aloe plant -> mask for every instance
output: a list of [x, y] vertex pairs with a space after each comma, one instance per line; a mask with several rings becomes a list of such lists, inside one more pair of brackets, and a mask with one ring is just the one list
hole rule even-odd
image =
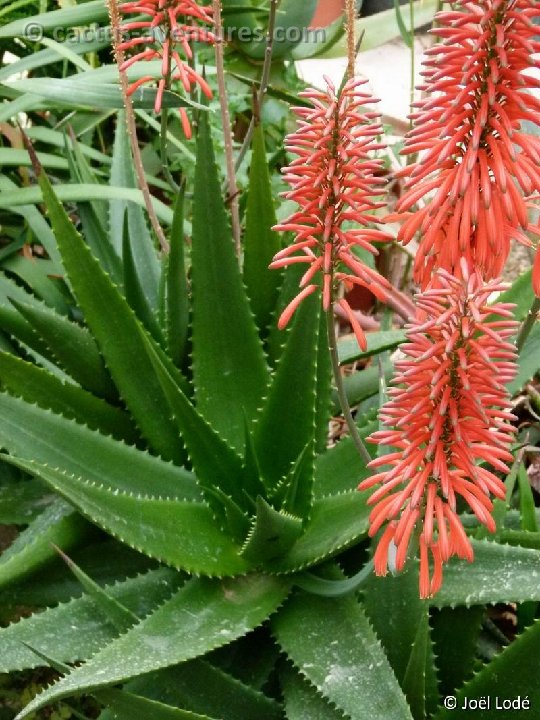
[[[7, 624], [0, 631], [0, 674], [50, 667], [49, 682], [16, 717], [23, 719], [57, 702], [65, 712], [77, 696], [92, 696], [101, 719], [204, 720], [396, 720], [462, 717], [465, 698], [527, 696], [532, 711], [540, 705], [534, 658], [539, 648], [537, 604], [540, 600], [540, 518], [519, 456], [506, 481], [507, 499], [495, 502], [496, 535], [487, 537], [474, 514], [459, 513], [476, 555], [472, 566], [454, 558], [447, 566], [441, 591], [429, 600], [418, 599], [418, 564], [412, 559], [405, 573], [378, 578], [371, 574], [368, 495], [356, 487], [372, 473], [349, 436], [328, 447], [328, 421], [340, 411], [331, 377], [326, 321], [316, 296], [305, 299], [285, 333], [277, 330], [277, 320], [296, 292], [300, 276], [294, 267], [271, 273], [267, 267], [282, 245], [276, 231], [275, 182], [269, 174], [264, 128], [255, 121], [246, 191], [242, 263], [237, 257], [215, 154], [212, 109], [191, 102], [198, 112], [196, 146], [175, 138], [183, 158], [195, 164], [194, 174], [170, 204], [153, 199], [171, 250], [160, 254], [146, 221], [132, 163], [122, 109], [118, 114], [111, 157], [45, 126], [30, 128], [31, 139], [67, 148], [64, 154], [3, 154], [7, 161], [32, 168], [38, 183], [20, 190], [6, 177], [0, 178], [2, 206], [17, 210], [46, 253], [46, 258], [9, 254], [0, 273], [0, 523], [21, 526], [18, 536], [0, 556], [0, 601]], [[365, 349], [345, 338], [336, 351], [342, 365], [374, 358], [376, 363], [345, 378], [344, 391], [357, 411], [356, 431], [363, 441], [379, 428], [375, 405], [392, 373], [391, 352], [407, 339], [402, 329], [368, 333]], [[122, 106], [121, 92], [112, 82], [112, 68], [82, 68], [79, 76], [47, 85], [35, 77], [14, 86], [6, 117], [27, 104], [28, 111], [44, 102], [33, 94], [39, 85], [51, 103], [70, 104], [75, 89], [81, 108], [97, 100], [104, 114]], [[102, 4], [92, 2], [40, 16], [45, 28], [105, 19]], [[535, 327], [525, 342], [511, 389], [518, 392], [538, 371], [539, 333]], [[491, 605], [517, 605], [518, 636], [506, 647], [490, 618]], [[269, 13], [247, 1], [223, 3], [225, 27], [246, 16], [253, 28], [265, 28]], [[499, 300], [515, 304], [515, 319], [523, 322], [533, 301], [528, 272]], [[277, 45], [274, 72], [284, 72], [283, 57], [328, 52], [343, 35], [341, 22], [328, 46]], [[283, 2], [279, 23], [305, 26], [315, 3]], [[59, 56], [50, 48], [18, 60], [17, 69], [45, 67]], [[235, 39], [235, 52], [258, 61], [265, 47]], [[100, 48], [94, 41], [66, 47], [79, 57]], [[111, 177], [106, 187], [87, 159], [97, 160]], [[0, 38], [20, 34], [20, 19], [0, 30]], [[72, 184], [50, 182], [48, 171], [70, 174]], [[146, 90], [134, 110], [142, 113], [155, 96]], [[150, 182], [169, 198], [171, 187], [151, 175]], [[77, 228], [61, 202], [76, 202]], [[244, 84], [249, 63], [231, 71]], [[269, 95], [289, 97], [270, 83]], [[381, 17], [388, 25], [394, 10]]]
[[[121, 571], [98, 585], [72, 562], [84, 592], [66, 603], [63, 578], [51, 598], [36, 596], [36, 604], [53, 605], [1, 631], [3, 672], [51, 663], [63, 676], [28, 705], [21, 718], [42, 706], [85, 692], [109, 707], [103, 718], [140, 713], [155, 717], [307, 717], [332, 717], [416, 718], [435, 711], [440, 699], [426, 605], [416, 598], [414, 567], [402, 578], [371, 579], [360, 595], [340, 595], [344, 578], [334, 559], [340, 555], [361, 568], [368, 523], [366, 497], [354, 487], [368, 472], [349, 439], [327, 450], [324, 441], [330, 409], [331, 383], [318, 302], [304, 303], [280, 347], [269, 340], [266, 323], [284, 307], [295, 280], [270, 293], [265, 276], [268, 258], [253, 232], [246, 248], [247, 288], [238, 269], [205, 116], [201, 117], [192, 219], [191, 273], [187, 285], [182, 247], [182, 205], [178, 202], [171, 241], [176, 250], [157, 277], [159, 305], [151, 315], [126, 288], [146, 285], [129, 252], [119, 259], [124, 283], [117, 285], [66, 215], [42, 167], [35, 166], [61, 263], [68, 309], [55, 309], [3, 276], [5, 329], [21, 354], [3, 351], [0, 437], [6, 463], [38, 479], [46, 509], [40, 512], [0, 561], [0, 580], [6, 597], [21, 598], [44, 563], [55, 563], [54, 542], [75, 557], [84, 543], [90, 548], [84, 563], [99, 582], [107, 563], [99, 558], [101, 543], [96, 527], [137, 551], [139, 576], [129, 579]], [[476, 562], [471, 568], [451, 563], [441, 592], [431, 603], [440, 608], [538, 600], [539, 549], [483, 541], [475, 545]], [[534, 645], [535, 625], [471, 682], [485, 693], [517, 644]], [[269, 183], [254, 178], [250, 203], [271, 218], [273, 203]], [[266, 649], [259, 668], [250, 668], [240, 653], [252, 635]], [[383, 352], [402, 337], [385, 334], [372, 340], [367, 352]], [[265, 172], [264, 147], [257, 135], [252, 173]], [[439, 617], [433, 629], [438, 654], [447, 650]], [[357, 427], [364, 438], [373, 428], [373, 418], [364, 418]], [[190, 341], [176, 345], [171, 339], [185, 327]], [[143, 555], [161, 564], [158, 570], [143, 564]], [[226, 713], [229, 694], [240, 709]], [[277, 678], [283, 690], [276, 696], [271, 687]], [[396, 646], [400, 626], [409, 630]], [[343, 344], [342, 357], [348, 359], [351, 351]], [[75, 362], [81, 353], [87, 368]], [[122, 682], [124, 690], [108, 690]], [[60, 640], [55, 628], [65, 627]]]

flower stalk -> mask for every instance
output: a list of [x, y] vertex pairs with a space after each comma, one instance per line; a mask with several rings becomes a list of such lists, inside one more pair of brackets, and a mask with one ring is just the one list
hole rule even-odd
[[226, 87], [224, 61], [224, 43], [222, 18], [221, 13], [222, 9], [221, 0], [213, 0], [216, 73], [222, 122], [228, 190], [228, 203], [230, 207], [233, 237], [237, 255], [240, 256], [241, 250], [241, 233], [238, 189], [237, 185], [233, 146], [233, 139]]
[[127, 127], [138, 186], [141, 191], [149, 218], [160, 247], [163, 253], [169, 253], [169, 245], [155, 211], [145, 173], [138, 141], [136, 121], [126, 71], [124, 49], [121, 40], [121, 30], [120, 15], [117, 0], [109, 0], [108, 5], [112, 31], [114, 55], [119, 69], [120, 85], [124, 103]]

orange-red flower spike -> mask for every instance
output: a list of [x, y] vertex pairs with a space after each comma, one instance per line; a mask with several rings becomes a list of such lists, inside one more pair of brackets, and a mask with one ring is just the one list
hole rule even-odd
[[[136, 21], [122, 23], [120, 30], [124, 35], [131, 32], [145, 31], [144, 34], [129, 38], [119, 43], [118, 49], [125, 52], [136, 50], [136, 54], [129, 57], [122, 63], [120, 70], [124, 71], [140, 62], [161, 60], [161, 77], [158, 81], [158, 91], [155, 102], [155, 113], [161, 110], [163, 95], [167, 80], [179, 81], [186, 92], [190, 92], [194, 86], [198, 86], [207, 97], [211, 97], [212, 93], [205, 79], [188, 64], [187, 60], [192, 58], [191, 42], [214, 43], [215, 37], [207, 26], [213, 24], [211, 8], [204, 6], [193, 0], [134, 0], [119, 5], [120, 11], [126, 16], [143, 14], [144, 19]], [[155, 81], [152, 75], [146, 75], [130, 83], [129, 89], [130, 96], [142, 85]], [[185, 109], [181, 108], [180, 112], [182, 126], [187, 137], [191, 137], [191, 128]], [[180, 51], [186, 59], [181, 58]]]
[[407, 190], [399, 201], [395, 213], [387, 220], [401, 223], [398, 238], [406, 245], [417, 234], [420, 247], [415, 259], [415, 278], [425, 289], [438, 267], [458, 275], [460, 258], [466, 256], [470, 267], [479, 268], [486, 280], [499, 276], [507, 259], [512, 239], [529, 246], [530, 242], [525, 232], [529, 227], [526, 196], [540, 192], [540, 137], [528, 132], [524, 121], [539, 124], [540, 99], [529, 91], [540, 87], [540, 81], [529, 71], [540, 68], [538, 28], [532, 21], [540, 17], [540, 4], [534, 0], [463, 0], [437, 15], [434, 31], [443, 41], [427, 51], [423, 74], [425, 98], [416, 104], [413, 129], [408, 135], [403, 154], [420, 153], [418, 161], [408, 166], [401, 174], [407, 178]]
[[[373, 121], [378, 115], [368, 108], [375, 101], [365, 90], [365, 80], [351, 80], [338, 92], [331, 81], [325, 77], [326, 90], [309, 90], [299, 94], [311, 102], [312, 107], [294, 108], [298, 121], [298, 129], [286, 138], [286, 150], [297, 157], [282, 173], [292, 189], [283, 196], [299, 205], [299, 209], [273, 230], [294, 233], [293, 244], [276, 254], [270, 268], [280, 268], [303, 262], [309, 266], [300, 281], [301, 291], [282, 313], [279, 326], [285, 326], [304, 297], [318, 287], [322, 292], [323, 307], [327, 311], [339, 282], [352, 281], [369, 289], [378, 297], [384, 299], [388, 281], [372, 269], [362, 263], [353, 250], [357, 246], [375, 255], [379, 252], [372, 243], [392, 239], [388, 234], [370, 226], [378, 220], [373, 214], [382, 204], [378, 201], [384, 181], [381, 177], [382, 161], [372, 158], [373, 151], [382, 148], [376, 137], [382, 133], [381, 125]], [[342, 300], [341, 307], [351, 324], [361, 346], [366, 346], [363, 331], [346, 302]], [[347, 272], [337, 272], [341, 266]]]
[[407, 327], [408, 342], [400, 347], [405, 357], [397, 361], [393, 388], [389, 389], [390, 401], [381, 409], [380, 416], [386, 428], [373, 434], [370, 441], [394, 447], [399, 450], [372, 461], [371, 468], [389, 467], [359, 484], [362, 491], [378, 486], [368, 501], [374, 508], [370, 517], [370, 535], [374, 535], [386, 525], [376, 553], [376, 573], [386, 574], [390, 554], [392, 567], [402, 569], [415, 532], [420, 542], [420, 596], [427, 597], [437, 592], [442, 584], [442, 564], [454, 555], [472, 561], [473, 551], [457, 511], [457, 501], [460, 496], [484, 526], [492, 532], [495, 528], [491, 513], [493, 496], [505, 498], [505, 486], [495, 473], [480, 465], [479, 461], [507, 473], [512, 459], [510, 451], [515, 431], [509, 395], [505, 387], [516, 372], [514, 345], [510, 341], [518, 324], [508, 317], [510, 308], [505, 304], [488, 305], [490, 294], [503, 288], [499, 281], [484, 282], [478, 273], [470, 274], [463, 259], [459, 279], [442, 270], [437, 272], [436, 287], [419, 294], [416, 320]]

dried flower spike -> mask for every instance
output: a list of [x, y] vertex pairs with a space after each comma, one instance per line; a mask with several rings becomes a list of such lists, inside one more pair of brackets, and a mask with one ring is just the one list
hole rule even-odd
[[463, 0], [437, 16], [435, 32], [443, 41], [426, 52], [423, 90], [427, 97], [414, 105], [419, 109], [412, 116], [414, 127], [408, 135], [404, 154], [422, 153], [418, 162], [408, 166], [401, 175], [408, 177], [407, 189], [397, 205], [397, 213], [386, 219], [402, 223], [397, 238], [407, 245], [418, 232], [420, 245], [415, 262], [415, 280], [427, 288], [434, 271], [439, 267], [458, 274], [460, 257], [465, 257], [489, 279], [499, 276], [508, 256], [511, 239], [530, 246], [525, 231], [530, 228], [525, 196], [540, 192], [540, 139], [523, 128], [522, 121], [538, 124], [540, 100], [528, 91], [540, 87], [540, 81], [529, 73], [529, 69], [540, 68], [538, 29], [532, 20], [540, 18], [540, 4], [534, 0]]
[[[275, 255], [271, 268], [281, 268], [297, 263], [305, 263], [308, 267], [300, 282], [301, 291], [280, 316], [279, 327], [285, 328], [300, 302], [321, 287], [324, 309], [328, 311], [339, 282], [364, 286], [383, 301], [390, 286], [381, 275], [361, 262], [352, 249], [358, 247], [376, 255], [377, 251], [372, 242], [392, 239], [388, 234], [371, 226], [377, 220], [372, 213], [385, 204], [376, 201], [386, 180], [381, 177], [382, 161], [372, 158], [372, 152], [383, 147], [377, 140], [383, 129], [375, 121], [379, 114], [364, 107], [376, 101], [364, 90], [365, 80], [349, 80], [339, 93], [330, 80], [325, 77], [326, 91], [312, 89], [299, 94], [311, 102], [312, 108], [303, 107], [293, 109], [299, 120], [299, 128], [286, 139], [286, 149], [297, 157], [283, 172], [292, 189], [283, 195], [298, 204], [300, 209], [273, 230], [295, 233], [295, 242]], [[338, 302], [351, 323], [361, 347], [365, 347], [365, 335], [345, 299]], [[340, 273], [340, 265], [347, 269]]]
[[[207, 98], [212, 96], [211, 90], [203, 77], [192, 68], [186, 60], [191, 60], [193, 55], [190, 43], [195, 42], [213, 43], [216, 37], [205, 26], [213, 23], [211, 9], [201, 5], [194, 0], [133, 0], [120, 5], [120, 11], [125, 15], [144, 15], [148, 18], [123, 23], [120, 29], [123, 34], [135, 31], [142, 34], [119, 43], [118, 50], [123, 51], [135, 50], [137, 52], [122, 63], [120, 70], [125, 71], [135, 63], [156, 60], [161, 60], [161, 77], [158, 82], [158, 91], [155, 102], [154, 112], [160, 112], [164, 92], [171, 80], [180, 82], [186, 93], [191, 92], [193, 86], [199, 86]], [[133, 94], [140, 86], [155, 81], [152, 75], [144, 75], [129, 85], [129, 95]], [[188, 137], [192, 134], [185, 109], [180, 109], [184, 132]], [[186, 59], [181, 58], [180, 52], [181, 51]]]
[[468, 274], [466, 262], [461, 262], [461, 280], [442, 270], [437, 275], [437, 286], [417, 296], [418, 315], [407, 331], [408, 342], [400, 347], [407, 357], [396, 362], [397, 375], [390, 393], [392, 399], [381, 409], [381, 418], [387, 428], [373, 434], [370, 441], [395, 447], [396, 451], [372, 461], [371, 467], [391, 466], [359, 484], [362, 491], [379, 485], [368, 501], [374, 506], [370, 516], [370, 536], [386, 525], [374, 557], [377, 575], [386, 575], [390, 548], [395, 551], [395, 567], [399, 572], [404, 566], [413, 534], [418, 535], [420, 554], [420, 595], [424, 598], [436, 593], [442, 584], [442, 565], [453, 555], [473, 561], [473, 550], [457, 512], [457, 501], [460, 496], [488, 530], [495, 531], [490, 495], [505, 498], [505, 485], [495, 474], [479, 463], [491, 465], [495, 470], [506, 473], [512, 457], [509, 451], [514, 435], [510, 400], [505, 386], [515, 375], [515, 347], [509, 341], [519, 324], [512, 320], [511, 306], [503, 303], [488, 305], [490, 293], [504, 288], [497, 280], [484, 283], [478, 274]]

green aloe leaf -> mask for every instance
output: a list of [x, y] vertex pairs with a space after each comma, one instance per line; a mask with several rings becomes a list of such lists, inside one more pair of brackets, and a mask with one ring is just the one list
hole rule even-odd
[[394, 576], [379, 577], [371, 576], [366, 584], [364, 594], [364, 605], [369, 618], [381, 642], [398, 680], [409, 700], [415, 719], [424, 717], [427, 711], [433, 710], [438, 702], [437, 679], [434, 668], [433, 651], [427, 625], [427, 604], [418, 597], [418, 564], [411, 563], [406, 571]]
[[370, 509], [366, 504], [366, 494], [355, 491], [317, 499], [314, 500], [309, 519], [302, 535], [284, 558], [272, 563], [272, 569], [278, 572], [293, 572], [315, 564], [326, 558], [330, 557], [349, 546], [359, 539], [366, 536], [368, 528], [368, 518]]
[[128, 223], [125, 223], [123, 229], [122, 263], [123, 269], [123, 279], [122, 283], [125, 295], [128, 305], [132, 308], [139, 319], [157, 342], [164, 346], [164, 338], [158, 321], [157, 314], [152, 311], [146, 295], [142, 286], [133, 255], [133, 251]]
[[92, 531], [91, 526], [73, 511], [71, 507], [61, 500], [57, 498], [21, 532], [9, 548], [0, 555], [0, 587], [3, 587], [33, 572], [54, 558], [55, 552], [52, 543], [68, 549], [88, 538]]
[[[156, 568], [157, 562], [111, 538], [105, 539], [99, 537], [96, 541], [71, 549], [70, 556], [101, 586], [110, 585]], [[57, 555], [53, 561], [29, 576], [11, 585], [0, 592], [0, 603], [6, 607], [20, 606], [43, 607], [51, 607], [83, 595], [83, 588]]]
[[134, 443], [138, 437], [138, 433], [129, 416], [122, 410], [109, 404], [77, 386], [63, 382], [49, 372], [8, 353], [0, 352], [0, 385], [12, 394], [19, 396], [28, 402], [36, 404], [92, 428], [129, 443]]
[[[255, 447], [263, 481], [270, 492], [277, 488], [282, 479], [288, 475], [293, 465], [307, 446], [312, 445], [314, 436], [317, 380], [317, 352], [320, 321], [320, 299], [312, 296], [306, 299], [297, 312], [292, 329], [288, 335], [285, 349], [276, 369], [270, 389], [255, 430]], [[307, 515], [311, 501], [313, 466], [311, 462], [300, 482], [303, 488], [303, 496], [308, 499], [301, 515]]]
[[517, 359], [518, 369], [517, 375], [513, 381], [508, 384], [508, 390], [513, 394], [520, 390], [540, 369], [540, 325], [538, 323], [532, 330], [521, 350]]
[[[243, 683], [231, 675], [201, 659], [196, 659], [137, 678], [126, 685], [126, 690], [165, 703], [185, 708], [194, 712], [226, 720], [279, 720], [282, 716], [281, 709], [278, 703]], [[106, 712], [101, 715], [100, 720], [111, 720], [110, 715]]]
[[[539, 541], [536, 547], [540, 548], [540, 536], [536, 514], [535, 502], [529, 476], [524, 464], [520, 464], [518, 471], [519, 501], [520, 505], [522, 532], [530, 534], [535, 534]], [[518, 609], [518, 616], [519, 626], [522, 628], [532, 624], [536, 616], [537, 607], [537, 603], [532, 602], [522, 604]]]
[[432, 611], [431, 620], [434, 649], [436, 656], [441, 693], [443, 697], [454, 693], [456, 688], [460, 687], [472, 672], [476, 658], [477, 645], [485, 610], [484, 606], [444, 608], [439, 611]]
[[97, 694], [99, 701], [109, 706], [108, 717], [112, 720], [131, 720], [136, 717], [152, 718], [152, 720], [213, 720], [207, 716], [188, 711], [124, 691], [112, 689], [104, 689]]
[[18, 344], [30, 349], [42, 357], [52, 360], [50, 349], [32, 327], [13, 306], [14, 301], [38, 307], [45, 307], [38, 298], [27, 292], [14, 281], [0, 273], [0, 325], [3, 331], [12, 335]]
[[94, 599], [96, 605], [104, 615], [105, 619], [109, 621], [116, 627], [119, 632], [123, 632], [129, 629], [138, 620], [137, 616], [92, 579], [67, 555], [61, 550], [55, 546], [55, 548], [70, 570], [82, 586], [87, 594]]
[[[318, 457], [315, 464], [314, 493], [315, 497], [322, 497], [343, 492], [349, 492], [357, 488], [358, 484], [372, 472], [367, 468], [350, 438], [346, 437], [341, 440], [333, 447]], [[370, 434], [378, 429], [377, 412], [374, 411], [358, 419], [357, 423], [361, 437], [364, 441]], [[377, 451], [377, 445], [367, 444], [368, 449], [374, 457]], [[364, 494], [365, 499], [370, 495]]]
[[243, 275], [246, 289], [259, 330], [264, 333], [271, 321], [277, 300], [282, 279], [282, 272], [269, 271], [268, 267], [274, 256], [280, 249], [280, 239], [278, 234], [271, 229], [277, 222], [275, 213], [273, 195], [266, 156], [264, 132], [262, 125], [258, 124], [255, 129], [253, 137], [252, 156], [249, 180], [249, 190], [246, 211], [244, 242], [244, 262]]
[[540, 600], [540, 551], [518, 546], [505, 545], [484, 540], [471, 540], [473, 546], [475, 559], [471, 565], [463, 561], [453, 561], [445, 568], [443, 585], [440, 591], [432, 600], [432, 605], [439, 607], [462, 605], [466, 606], [491, 603], [523, 602], [529, 600]]
[[294, 49], [292, 55], [295, 60], [300, 60], [317, 57], [331, 51], [332, 47], [344, 36], [344, 26], [343, 17], [340, 17], [329, 25], [323, 28], [309, 28], [309, 34]]
[[[117, 395], [110, 376], [104, 364], [97, 345], [87, 329], [63, 316], [44, 305], [22, 303], [12, 298], [12, 304], [35, 331], [47, 347], [47, 357], [60, 366], [84, 388], [99, 396], [113, 398]], [[35, 347], [39, 351], [40, 345]]]
[[0, 393], [0, 445], [16, 458], [25, 459], [31, 458], [38, 463], [60, 468], [66, 472], [112, 489], [145, 494], [154, 494], [169, 498], [200, 499], [200, 493], [192, 473], [99, 433], [70, 420], [5, 393]]
[[[249, 501], [243, 491], [244, 486], [242, 480], [244, 472], [241, 458], [229, 447], [196, 410], [174, 381], [158, 354], [149, 347], [148, 353], [157, 377], [190, 456], [197, 476], [197, 480], [208, 502], [218, 514], [222, 514], [224, 501], [232, 510], [227, 498], [240, 507]], [[242, 534], [242, 540], [247, 529], [238, 517]], [[235, 515], [243, 515], [240, 509]]]
[[[30, 473], [37, 475], [73, 504], [93, 522], [133, 548], [165, 563], [190, 572], [207, 574], [213, 576], [238, 574], [249, 570], [249, 564], [239, 556], [239, 548], [219, 528], [209, 507], [203, 503], [130, 494], [106, 488], [83, 479], [33, 462], [13, 459], [13, 463]], [[138, 522], [131, 521], [135, 516]]]
[[2, 262], [5, 271], [32, 288], [33, 293], [51, 307], [64, 314], [69, 313], [71, 300], [64, 291], [62, 280], [54, 277], [56, 265], [47, 259], [29, 259], [20, 254], [12, 254]]
[[[396, 19], [395, 8], [391, 8], [360, 19], [356, 23], [356, 37], [362, 37], [362, 51], [373, 49], [400, 36], [400, 31]], [[436, 0], [414, 0], [414, 7], [415, 29], [431, 23], [438, 7]], [[347, 50], [345, 36], [318, 57], [329, 59], [334, 58], [340, 58], [346, 56]]]
[[424, 720], [426, 716], [426, 665], [428, 661], [428, 654], [432, 652], [429, 628], [429, 617], [428, 608], [424, 607], [418, 625], [404, 678], [401, 684], [415, 720]]
[[259, 575], [253, 575], [235, 579], [225, 580], [191, 579], [167, 601], [144, 620], [95, 655], [86, 663], [37, 696], [19, 716], [19, 720], [41, 707], [63, 697], [84, 692], [89, 692], [200, 656], [245, 634], [260, 624], [281, 605], [288, 593], [288, 583], [281, 579]]
[[[174, 421], [162, 410], [168, 406], [147, 351], [148, 343], [153, 344], [150, 338], [119, 291], [104, 272], [73, 226], [64, 209], [57, 199], [46, 175], [36, 167], [39, 180], [65, 268], [89, 327], [99, 346], [114, 380], [142, 433], [155, 449], [166, 459], [173, 459], [182, 464], [184, 457]], [[142, 376], [145, 380], [144, 385], [139, 381]]]
[[[36, 667], [42, 664], [37, 656], [23, 644], [30, 643], [42, 652], [53, 655], [60, 660], [68, 663], [86, 659], [97, 652], [118, 634], [113, 624], [107, 622], [93, 598], [86, 594], [68, 602], [32, 615], [0, 630], [0, 641], [2, 645], [2, 653], [0, 657], [0, 673]], [[169, 597], [183, 581], [182, 574], [167, 568], [160, 568], [134, 578], [123, 581], [106, 588], [108, 594], [138, 616], [143, 617]]]
[[[488, 698], [489, 706], [474, 708], [474, 717], [483, 720], [491, 720], [498, 717], [511, 718], [518, 718], [534, 712], [540, 706], [540, 685], [537, 681], [537, 669], [535, 659], [540, 647], [540, 622], [536, 621], [533, 625], [517, 638], [458, 691], [456, 695], [457, 710], [443, 708], [434, 716], [435, 720], [448, 720], [453, 717], [459, 720], [466, 720], [471, 717], [472, 711], [464, 706], [466, 699]], [[524, 706], [504, 707], [503, 703], [504, 699], [521, 703], [526, 699], [528, 701]]]
[[203, 417], [235, 448], [243, 450], [245, 438], [245, 419], [252, 423], [259, 408], [268, 383], [268, 371], [257, 331], [242, 282], [221, 192], [207, 118], [203, 116], [200, 122], [193, 208], [192, 269], [193, 320], [192, 325], [193, 355], [193, 372], [197, 407]]
[[[348, 375], [343, 378], [345, 391], [348, 401], [351, 406], [359, 405], [362, 401], [372, 397], [378, 393], [380, 385], [380, 370], [377, 363]], [[394, 373], [393, 362], [386, 360], [383, 364], [384, 379], [387, 384], [390, 383]], [[335, 390], [332, 395], [332, 410], [335, 414], [340, 412], [339, 399]]]
[[[301, 31], [305, 30], [310, 24], [315, 12], [317, 5], [317, 0], [309, 0], [299, 3], [294, 0], [281, 0], [279, 10], [276, 20], [276, 35], [277, 39], [274, 43], [273, 57], [278, 58], [288, 57], [296, 46], [300, 43], [302, 36]], [[260, 58], [261, 47], [258, 47], [255, 56]]]
[[103, 268], [117, 285], [121, 286], [123, 282], [121, 260], [110, 243], [106, 231], [100, 222], [91, 203], [81, 202], [77, 202], [77, 209], [81, 223], [82, 233], [92, 252], [99, 261]]
[[37, 517], [55, 497], [54, 493], [48, 492], [39, 480], [25, 480], [7, 477], [5, 472], [10, 466], [2, 462], [0, 466], [1, 479], [0, 484], [0, 524], [11, 525], [9, 524], [25, 525]]
[[521, 525], [523, 531], [535, 533], [538, 532], [538, 526], [534, 498], [530, 480], [524, 464], [520, 464], [518, 471], [518, 483], [520, 499]]
[[[70, 133], [70, 143], [65, 135], [64, 150], [67, 155], [70, 162], [70, 171], [73, 182], [84, 183], [101, 184], [99, 176], [91, 165], [88, 159], [81, 149], [81, 144], [74, 134]], [[96, 201], [92, 201], [89, 205], [94, 211], [98, 223], [101, 229], [105, 231], [107, 226], [108, 214], [107, 202]]]
[[[62, 268], [61, 261], [56, 244], [54, 236], [48, 224], [39, 211], [34, 205], [27, 205], [14, 208], [10, 208], [10, 212], [20, 215], [25, 219], [35, 238], [45, 249], [50, 260], [53, 262], [56, 274], [62, 274]], [[0, 195], [5, 191], [18, 191], [18, 186], [5, 176], [0, 176]], [[19, 151], [24, 153], [28, 157], [26, 151]]]
[[390, 665], [362, 608], [353, 596], [334, 599], [318, 597], [299, 591], [292, 596], [272, 622], [272, 628], [279, 644], [302, 674], [333, 705], [353, 720], [363, 720], [367, 717], [373, 720], [406, 720], [412, 716]]
[[302, 532], [302, 523], [301, 519], [287, 513], [277, 511], [266, 502], [263, 498], [259, 497], [256, 503], [256, 512], [252, 527], [242, 550], [242, 556], [256, 564], [260, 564], [280, 557], [290, 549]]
[[496, 302], [509, 303], [515, 304], [514, 314], [516, 319], [521, 321], [524, 320], [533, 302], [535, 296], [533, 292], [531, 279], [532, 271], [528, 270], [517, 278], [512, 284], [510, 288], [504, 292], [497, 298]]
[[313, 443], [308, 443], [297, 460], [291, 468], [288, 474], [280, 484], [272, 495], [272, 502], [279, 504], [281, 510], [307, 519], [312, 502], [311, 493], [312, 485], [311, 481], [313, 460]]
[[328, 701], [296, 671], [286, 668], [281, 674], [281, 684], [283, 692], [285, 709], [287, 720], [343, 720], [344, 716], [342, 712], [332, 707]]
[[[109, 241], [107, 230], [107, 203], [103, 201], [92, 201], [88, 202], [78, 202], [77, 208], [82, 228], [82, 233], [92, 252], [115, 283], [121, 286], [122, 280], [122, 268], [120, 258], [114, 247]], [[69, 161], [71, 180], [75, 183], [84, 183], [97, 185], [101, 184], [99, 180], [82, 151], [75, 137], [71, 137], [71, 144], [65, 143], [65, 151]]]
[[[299, 3], [294, 0], [282, 0], [276, 19], [275, 38], [274, 42], [273, 57], [279, 59], [289, 56], [294, 48], [300, 43], [303, 37], [302, 31], [308, 27], [316, 9], [317, 0], [309, 0]], [[245, 7], [252, 7], [248, 0], [232, 0], [229, 4], [228, 0], [224, 4], [225, 9], [230, 5], [236, 7], [236, 11], [224, 16], [224, 23], [232, 32], [236, 31], [238, 49], [249, 57], [258, 60], [264, 59], [266, 44], [266, 30], [257, 22], [257, 18], [240, 11]], [[237, 32], [241, 28], [244, 34]]]
[[[138, 284], [152, 311], [158, 308], [158, 293], [160, 269], [156, 250], [145, 217], [143, 208], [132, 202], [119, 199], [112, 199], [109, 204], [109, 241], [119, 255], [123, 256], [122, 240], [125, 235], [124, 225], [127, 224], [129, 250]], [[129, 138], [124, 111], [120, 111], [118, 115], [114, 143], [110, 179], [111, 186], [118, 186], [126, 188], [137, 188]]]
[[188, 335], [189, 313], [189, 304], [185, 260], [184, 225], [184, 188], [182, 187], [175, 202], [173, 223], [170, 238], [170, 251], [165, 260], [165, 323], [168, 354], [178, 368], [182, 366], [186, 352]]

